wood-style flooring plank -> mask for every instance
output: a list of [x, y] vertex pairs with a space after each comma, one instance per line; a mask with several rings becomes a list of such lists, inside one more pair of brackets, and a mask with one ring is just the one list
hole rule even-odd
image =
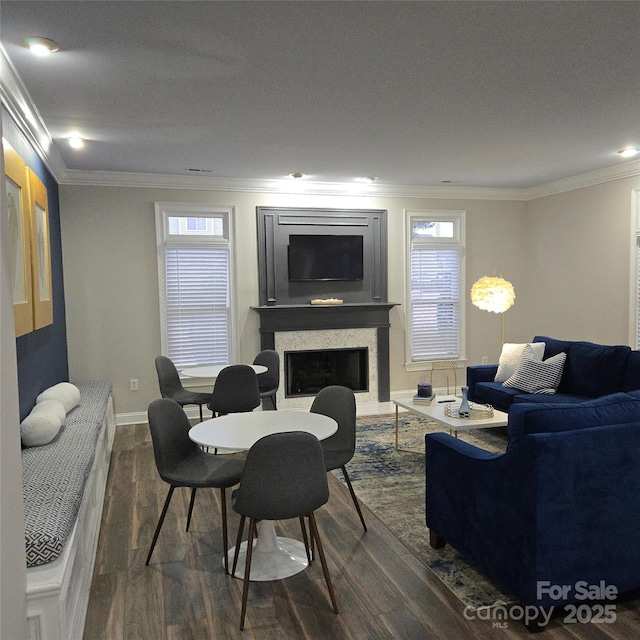
[[[199, 490], [189, 533], [185, 531], [190, 490], [177, 488], [149, 566], [144, 565], [148, 549], [168, 488], [157, 476], [148, 425], [119, 426], [116, 431], [84, 636], [85, 640], [202, 640], [212, 638], [252, 640], [384, 640], [394, 638], [425, 640], [475, 639], [492, 640], [623, 640], [640, 637], [640, 596], [618, 602], [616, 624], [565, 624], [561, 617], [552, 620], [547, 630], [533, 636], [518, 622], [510, 620], [505, 628], [499, 628], [490, 620], [466, 620], [462, 603], [365, 505], [361, 505], [369, 531], [364, 533], [347, 489], [329, 474], [330, 501], [316, 513], [340, 614], [333, 613], [319, 559], [305, 571], [282, 581], [250, 583], [245, 629], [239, 630], [242, 581], [225, 574], [222, 564], [220, 497], [218, 490]], [[279, 535], [300, 539], [299, 522], [294, 520], [275, 523]], [[234, 544], [239, 518], [231, 508], [231, 491], [227, 493], [230, 547]]]

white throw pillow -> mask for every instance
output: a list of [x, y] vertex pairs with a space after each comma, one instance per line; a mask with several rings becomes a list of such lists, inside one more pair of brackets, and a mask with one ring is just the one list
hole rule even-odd
[[79, 404], [80, 400], [80, 391], [76, 386], [68, 382], [62, 382], [52, 386], [41, 393], [36, 399], [36, 403], [39, 403], [45, 400], [57, 400], [62, 403], [67, 413]]
[[504, 382], [514, 374], [523, 355], [524, 350], [527, 345], [531, 347], [538, 360], [542, 360], [544, 354], [545, 342], [536, 342], [534, 343], [525, 343], [521, 344], [513, 343], [504, 343], [499, 361], [498, 368], [494, 381], [497, 382]]
[[65, 409], [62, 403], [56, 400], [45, 400], [36, 404], [29, 415], [23, 420], [20, 426], [20, 431], [22, 444], [27, 447], [44, 445], [52, 441], [59, 431], [64, 420], [66, 413]]

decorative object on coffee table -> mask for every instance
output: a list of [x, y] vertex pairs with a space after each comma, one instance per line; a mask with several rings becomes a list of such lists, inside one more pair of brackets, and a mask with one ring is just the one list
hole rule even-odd
[[513, 285], [502, 277], [502, 273], [496, 270], [493, 277], [485, 276], [476, 281], [472, 286], [470, 293], [472, 304], [483, 310], [501, 314], [501, 344], [504, 344], [504, 312], [510, 308], [515, 302], [515, 294]]
[[417, 388], [417, 393], [414, 395], [413, 400], [414, 403], [423, 404], [432, 404], [435, 400], [435, 395], [433, 392], [433, 386], [429, 383], [418, 383]]
[[460, 417], [465, 418], [470, 417], [471, 410], [467, 396], [468, 392], [468, 386], [462, 386], [461, 389], [462, 396], [462, 400], [458, 409], [458, 413]]

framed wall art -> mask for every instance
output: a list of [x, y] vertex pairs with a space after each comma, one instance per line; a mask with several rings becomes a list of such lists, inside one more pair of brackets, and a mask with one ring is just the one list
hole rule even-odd
[[15, 150], [3, 139], [8, 223], [8, 230], [10, 238], [10, 255], [16, 336], [20, 336], [32, 331], [34, 327], [33, 320], [30, 226], [28, 177], [25, 163]]
[[28, 174], [30, 210], [31, 251], [33, 322], [34, 329], [38, 329], [53, 323], [52, 286], [49, 223], [48, 201], [46, 188], [33, 171], [28, 167]]

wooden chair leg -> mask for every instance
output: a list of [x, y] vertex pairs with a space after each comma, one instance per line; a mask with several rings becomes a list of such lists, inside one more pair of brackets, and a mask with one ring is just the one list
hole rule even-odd
[[228, 573], [228, 539], [227, 518], [226, 495], [226, 489], [221, 487], [221, 503], [222, 525], [223, 546], [224, 560], [224, 568], [226, 573]]
[[195, 501], [196, 493], [196, 487], [192, 487], [192, 488], [189, 507], [186, 527], [186, 531], [189, 531], [190, 521], [191, 521], [192, 513]]
[[250, 518], [247, 546], [247, 550], [245, 568], [243, 588], [240, 626], [240, 630], [243, 630], [246, 611], [249, 584], [250, 570], [252, 555], [253, 539], [256, 527], [256, 521], [254, 518]]
[[172, 485], [169, 489], [159, 520], [157, 524], [145, 564], [148, 565], [152, 555], [156, 542], [168, 509], [173, 493], [176, 487]]
[[306, 527], [303, 516], [299, 517], [301, 528], [306, 553], [309, 566], [311, 566], [312, 562], [312, 558], [310, 553], [309, 540]]
[[334, 613], [338, 614], [338, 610], [334, 592], [325, 557], [316, 522], [314, 513], [310, 513], [309, 518], [312, 537], [316, 539], [318, 552], [326, 581]]
[[231, 574], [232, 576], [236, 576], [235, 575], [240, 547], [242, 541], [242, 537], [245, 521], [245, 516], [241, 516], [238, 531], [234, 553], [234, 557]]
[[348, 474], [345, 466], [340, 467], [342, 471], [349, 490], [354, 504], [356, 509], [365, 532], [367, 531], [367, 527], [357, 498], [353, 488]]

